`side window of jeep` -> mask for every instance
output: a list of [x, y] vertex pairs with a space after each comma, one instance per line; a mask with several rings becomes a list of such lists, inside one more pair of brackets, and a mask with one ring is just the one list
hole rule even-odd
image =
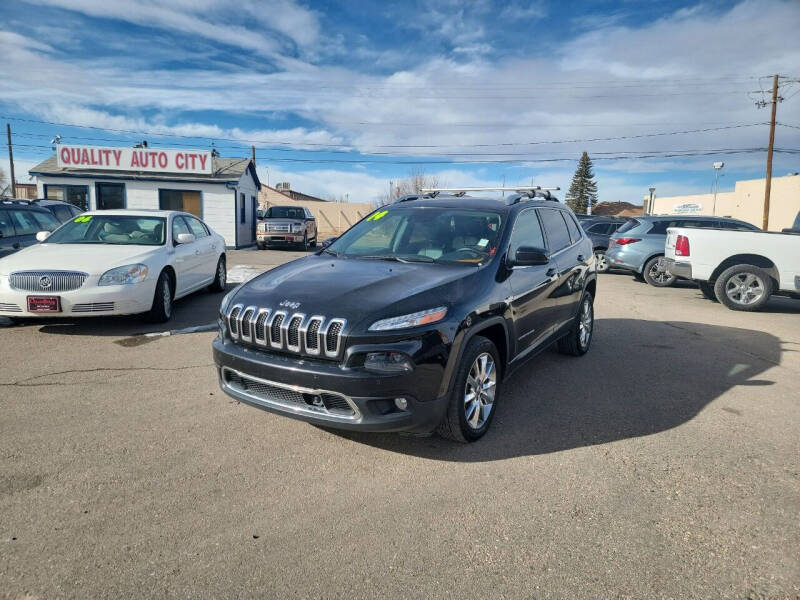
[[523, 246], [532, 247], [543, 249], [546, 247], [541, 226], [535, 210], [531, 209], [521, 212], [517, 218], [509, 245], [509, 256], [514, 257], [518, 249]]

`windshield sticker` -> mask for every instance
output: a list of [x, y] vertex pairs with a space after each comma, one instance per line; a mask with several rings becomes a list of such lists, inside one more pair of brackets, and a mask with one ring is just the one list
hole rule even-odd
[[481, 247], [485, 247], [488, 243], [489, 240], [484, 238], [480, 240], [479, 240], [477, 244], [477, 245]]
[[73, 220], [74, 223], [84, 223], [88, 222], [92, 220], [92, 216], [80, 216]]
[[388, 210], [384, 210], [375, 213], [366, 219], [368, 221], [375, 221], [379, 220], [388, 214]]

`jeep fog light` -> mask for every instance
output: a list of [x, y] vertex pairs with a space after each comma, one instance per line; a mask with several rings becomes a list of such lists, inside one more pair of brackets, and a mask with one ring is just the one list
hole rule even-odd
[[413, 366], [410, 359], [406, 354], [399, 352], [371, 352], [366, 355], [364, 364], [364, 368], [371, 371], [382, 373], [403, 373], [413, 371]]
[[399, 398], [395, 398], [394, 402], [397, 408], [404, 411], [407, 410], [408, 404], [408, 402], [406, 398], [402, 397], [397, 397]]

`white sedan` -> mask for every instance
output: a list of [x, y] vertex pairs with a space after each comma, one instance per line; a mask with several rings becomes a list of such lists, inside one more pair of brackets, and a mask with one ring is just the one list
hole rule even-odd
[[151, 211], [117, 210], [88, 212], [70, 220], [52, 233], [41, 232], [36, 235], [41, 243], [27, 248], [0, 260], [0, 317], [68, 317], [146, 313], [151, 321], [164, 322], [170, 319], [174, 300], [206, 287], [222, 293], [226, 283], [225, 240], [193, 215], [175, 211]]

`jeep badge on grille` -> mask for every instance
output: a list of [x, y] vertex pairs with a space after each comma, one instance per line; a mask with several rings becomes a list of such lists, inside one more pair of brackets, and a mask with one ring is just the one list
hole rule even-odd
[[283, 307], [290, 308], [293, 310], [295, 310], [300, 307], [301, 303], [299, 302], [294, 302], [289, 300], [285, 300], [281, 302], [280, 302], [279, 306]]

